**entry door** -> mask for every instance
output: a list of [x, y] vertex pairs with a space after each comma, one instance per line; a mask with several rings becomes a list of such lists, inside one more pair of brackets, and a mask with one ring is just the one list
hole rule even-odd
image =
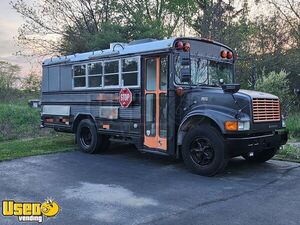
[[144, 59], [145, 70], [144, 79], [144, 120], [144, 145], [148, 147], [166, 151], [167, 149], [167, 113], [168, 115], [167, 99], [168, 57], [166, 56], [162, 56], [160, 57], [153, 57]]

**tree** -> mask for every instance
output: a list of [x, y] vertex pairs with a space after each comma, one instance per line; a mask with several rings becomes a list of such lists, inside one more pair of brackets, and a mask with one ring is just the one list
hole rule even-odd
[[0, 91], [5, 93], [7, 90], [15, 88], [19, 79], [19, 76], [20, 68], [18, 65], [14, 65], [10, 63], [4, 61], [0, 61]]
[[18, 65], [14, 65], [10, 63], [4, 61], [0, 61], [0, 101], [6, 100], [11, 94], [13, 89], [17, 87], [19, 79], [19, 76], [20, 68]]
[[24, 45], [39, 55], [46, 55], [66, 52], [70, 49], [64, 49], [66, 43], [61, 40], [78, 40], [74, 37], [78, 37], [77, 33], [93, 35], [97, 33], [101, 33], [102, 24], [108, 23], [117, 24], [120, 22], [117, 17], [115, 8], [116, 0], [45, 0], [36, 1], [31, 5], [24, 2], [24, 0], [18, 0], [11, 3], [14, 9], [25, 18], [25, 24], [20, 28], [18, 39], [22, 45]]
[[249, 9], [247, 0], [239, 1], [230, 0], [232, 1], [218, 0], [211, 0], [198, 11], [196, 16], [191, 25], [196, 32], [202, 37], [214, 40], [225, 44], [233, 49], [238, 51], [239, 58], [238, 63], [236, 63], [236, 80], [241, 83], [244, 88], [248, 88], [249, 77], [253, 75], [254, 68], [253, 63], [254, 59], [250, 55], [255, 29], [255, 25], [249, 18]]
[[41, 85], [41, 80], [40, 75], [39, 77], [36, 73], [30, 72], [26, 77], [22, 79], [22, 85], [21, 87], [24, 91], [32, 93], [38, 93], [40, 91]]
[[293, 33], [287, 21], [278, 16], [280, 13], [276, 8], [273, 13], [268, 15], [255, 18], [255, 31], [252, 40], [251, 55], [254, 59], [258, 72], [264, 70], [267, 74], [275, 70], [278, 74], [282, 69], [288, 72], [289, 85], [291, 90], [298, 86], [300, 82], [300, 71], [299, 67], [300, 59], [300, 52], [295, 43], [291, 34]]
[[273, 5], [277, 11], [280, 17], [289, 27], [291, 31], [290, 34], [292, 34], [294, 41], [299, 48], [300, 46], [300, 4], [299, 0], [268, 0], [269, 4]]
[[198, 11], [197, 15], [195, 19], [191, 25], [200, 36], [206, 38], [221, 42], [228, 45], [233, 48], [237, 48], [242, 49], [247, 48], [250, 35], [252, 29], [252, 25], [248, 18], [249, 9], [248, 8], [248, 1], [244, 0], [241, 9], [236, 9], [237, 1], [212, 0]]
[[287, 23], [283, 21], [278, 17], [278, 13], [275, 13], [268, 16], [261, 16], [255, 19], [255, 31], [252, 40], [252, 52], [258, 54], [262, 54], [262, 55], [270, 53], [274, 53], [278, 54], [283, 52], [287, 49], [291, 47], [290, 36], [290, 30]]
[[279, 97], [281, 101], [281, 104], [285, 113], [286, 113], [291, 109], [289, 108], [293, 105], [292, 102], [293, 98], [291, 94], [291, 89], [290, 91], [289, 84], [288, 75], [285, 71], [281, 71], [277, 73], [273, 71], [267, 74], [263, 71], [261, 76], [260, 77], [257, 81], [255, 85], [256, 90], [257, 90], [273, 94]]
[[207, 0], [186, 0], [184, 1], [178, 0], [122, 0], [119, 3], [118, 7], [123, 19], [123, 23], [129, 27], [129, 36], [131, 39], [150, 38], [156, 38], [161, 39], [165, 37], [169, 37], [173, 34], [175, 30], [183, 20], [187, 20], [193, 16], [200, 4], [201, 5], [205, 5]]
[[203, 3], [207, 0], [188, 0], [184, 1], [176, 0], [151, 0], [147, 1], [129, 0], [45, 0], [34, 1], [34, 6], [25, 3], [24, 0], [18, 0], [12, 3], [13, 8], [25, 18], [25, 24], [20, 28], [19, 39], [20, 43], [34, 50], [38, 55], [45, 55], [61, 53], [66, 54], [97, 49], [108, 46], [110, 41], [128, 41], [145, 37], [162, 38], [171, 36], [183, 16], [187, 17], [191, 17], [196, 8], [199, 3]]

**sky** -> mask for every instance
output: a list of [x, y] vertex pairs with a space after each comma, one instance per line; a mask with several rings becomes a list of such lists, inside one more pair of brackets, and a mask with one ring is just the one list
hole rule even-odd
[[[7, 61], [14, 64], [18, 64], [21, 68], [21, 75], [25, 76], [27, 74], [31, 71], [41, 71], [41, 64], [34, 63], [34, 59], [25, 58], [24, 56], [16, 56], [16, 53], [20, 51], [20, 47], [18, 47], [17, 42], [18, 28], [23, 24], [23, 18], [14, 10], [10, 4], [10, 0], [0, 0], [0, 61]], [[257, 15], [259, 11], [265, 11], [265, 9], [260, 8], [253, 6], [255, 4], [252, 4], [252, 8], [251, 12]], [[26, 0], [26, 2], [32, 2], [35, 0]]]
[[0, 3], [0, 61], [7, 61], [14, 64], [18, 64], [21, 68], [22, 75], [25, 75], [31, 71], [30, 59], [27, 59], [23, 56], [16, 56], [16, 53], [21, 50], [17, 45], [16, 39], [18, 34], [18, 28], [22, 25], [23, 21], [22, 17], [14, 10], [10, 4], [10, 0], [1, 0]]

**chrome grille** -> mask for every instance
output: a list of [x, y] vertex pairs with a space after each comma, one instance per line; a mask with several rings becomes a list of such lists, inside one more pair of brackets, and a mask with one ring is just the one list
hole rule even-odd
[[265, 122], [280, 121], [280, 104], [279, 99], [265, 99], [255, 98], [252, 100], [253, 110], [253, 121], [256, 122]]

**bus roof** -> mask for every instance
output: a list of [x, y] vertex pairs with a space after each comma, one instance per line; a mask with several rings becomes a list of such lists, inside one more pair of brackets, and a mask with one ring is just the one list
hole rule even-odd
[[[136, 42], [132, 44], [115, 43], [110, 49], [92, 51], [84, 53], [77, 53], [72, 55], [57, 57], [53, 57], [45, 60], [43, 63], [44, 66], [49, 65], [64, 63], [77, 63], [88, 60], [104, 58], [115, 56], [120, 56], [139, 53], [149, 52], [162, 50], [171, 48], [176, 40], [181, 38], [169, 38], [171, 39], [159, 40], [153, 40], [145, 42]], [[217, 42], [206, 40], [208, 39], [194, 38], [182, 38], [183, 39], [187, 39], [203, 41], [213, 43], [225, 47], [229, 49], [228, 47], [224, 45]]]

